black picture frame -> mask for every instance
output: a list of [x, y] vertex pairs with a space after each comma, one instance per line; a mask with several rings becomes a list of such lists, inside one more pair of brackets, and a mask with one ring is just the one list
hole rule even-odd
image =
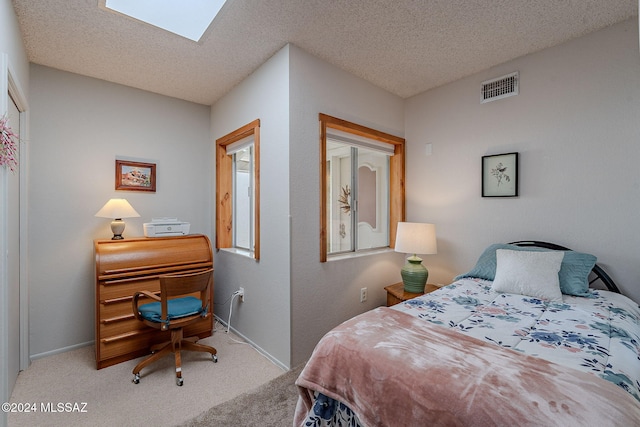
[[517, 152], [492, 155], [482, 156], [482, 197], [519, 197], [518, 169], [519, 157]]

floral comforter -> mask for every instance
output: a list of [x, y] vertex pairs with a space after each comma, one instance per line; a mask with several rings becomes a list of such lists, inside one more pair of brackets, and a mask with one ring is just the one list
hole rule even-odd
[[[473, 338], [551, 361], [559, 365], [596, 375], [618, 386], [640, 402], [640, 306], [622, 295], [605, 291], [591, 290], [589, 297], [575, 297], [564, 295], [562, 303], [551, 303], [521, 295], [492, 292], [490, 281], [465, 278], [434, 292], [397, 305], [392, 308], [410, 315], [415, 318], [446, 327]], [[359, 425], [358, 419], [347, 406], [316, 392], [316, 400], [305, 421], [298, 425], [319, 426], [342, 425]]]
[[640, 307], [625, 296], [607, 291], [590, 290], [590, 297], [578, 297], [563, 295], [563, 303], [550, 303], [534, 298], [505, 293], [496, 293], [491, 290], [491, 282], [478, 279], [462, 279], [437, 291], [399, 304], [393, 308], [440, 325], [451, 327], [464, 334], [554, 362], [565, 366], [595, 374], [618, 385], [640, 400]]

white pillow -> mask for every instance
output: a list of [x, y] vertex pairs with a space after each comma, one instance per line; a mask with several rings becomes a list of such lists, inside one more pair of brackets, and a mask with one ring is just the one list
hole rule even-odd
[[544, 252], [534, 251], [519, 251], [500, 249], [496, 250], [496, 274], [491, 288], [497, 292], [503, 292], [523, 295], [556, 302], [562, 302], [562, 294], [560, 288], [558, 275], [564, 255], [563, 251]]

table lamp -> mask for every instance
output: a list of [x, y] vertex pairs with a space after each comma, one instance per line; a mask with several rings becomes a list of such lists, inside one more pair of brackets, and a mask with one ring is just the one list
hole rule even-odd
[[125, 228], [125, 223], [122, 218], [139, 217], [141, 216], [139, 215], [126, 199], [111, 199], [94, 215], [97, 217], [108, 218], [112, 218], [111, 229], [114, 235], [111, 240], [119, 240], [123, 239], [122, 234]]
[[435, 228], [435, 224], [421, 223], [399, 222], [397, 228], [395, 247], [395, 251], [414, 255], [407, 257], [407, 262], [401, 270], [401, 274], [403, 281], [405, 291], [413, 293], [423, 293], [428, 277], [428, 271], [422, 264], [422, 259], [415, 254], [437, 254], [437, 249]]

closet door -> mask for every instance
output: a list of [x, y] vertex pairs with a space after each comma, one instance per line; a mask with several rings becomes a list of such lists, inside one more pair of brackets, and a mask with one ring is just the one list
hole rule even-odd
[[[20, 244], [20, 161], [15, 171], [7, 173], [7, 267], [8, 299], [7, 303], [8, 311], [8, 378], [9, 391], [13, 389], [20, 367]], [[16, 134], [20, 129], [20, 114], [14, 100], [9, 95], [8, 110], [9, 123]]]

